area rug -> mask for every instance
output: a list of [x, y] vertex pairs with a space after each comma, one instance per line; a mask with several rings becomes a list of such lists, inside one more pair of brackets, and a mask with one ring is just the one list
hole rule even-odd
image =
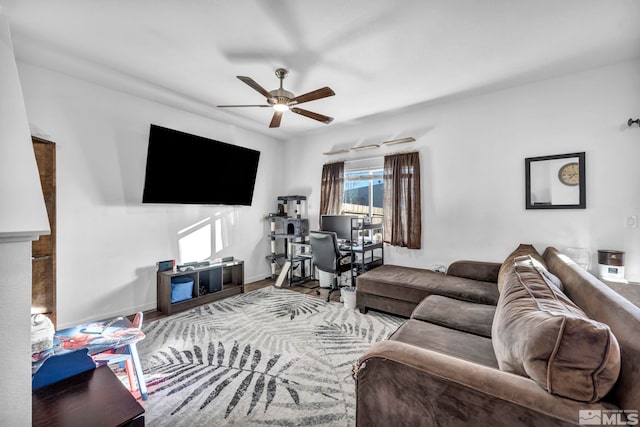
[[147, 337], [138, 346], [150, 397], [144, 403], [146, 424], [150, 426], [355, 426], [355, 388], [352, 372], [353, 364], [373, 343], [387, 338], [404, 320], [400, 318], [371, 311], [366, 314], [344, 308], [344, 304], [332, 302], [286, 289], [268, 287], [229, 298], [160, 320], [148, 323], [143, 329]]

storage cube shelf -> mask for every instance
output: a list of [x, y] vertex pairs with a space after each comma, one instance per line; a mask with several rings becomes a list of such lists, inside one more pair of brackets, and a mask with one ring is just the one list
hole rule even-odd
[[[244, 292], [244, 261], [235, 260], [227, 263], [212, 264], [208, 266], [182, 272], [163, 271], [157, 273], [157, 310], [168, 315]], [[183, 287], [189, 283], [191, 284], [189, 290]], [[176, 290], [178, 294], [176, 299]]]

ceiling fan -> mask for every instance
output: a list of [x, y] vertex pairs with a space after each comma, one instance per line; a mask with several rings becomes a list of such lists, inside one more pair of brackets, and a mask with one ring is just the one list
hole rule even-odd
[[325, 87], [316, 90], [302, 95], [296, 96], [283, 88], [283, 80], [288, 75], [288, 71], [283, 68], [278, 68], [274, 73], [280, 81], [280, 86], [278, 89], [267, 91], [250, 77], [240, 76], [236, 77], [261, 94], [266, 97], [267, 104], [249, 105], [218, 105], [217, 107], [223, 108], [234, 107], [271, 107], [275, 110], [269, 128], [275, 128], [279, 127], [284, 112], [288, 110], [306, 117], [328, 124], [332, 122], [334, 118], [296, 107], [298, 105], [307, 102], [335, 95], [332, 89]]

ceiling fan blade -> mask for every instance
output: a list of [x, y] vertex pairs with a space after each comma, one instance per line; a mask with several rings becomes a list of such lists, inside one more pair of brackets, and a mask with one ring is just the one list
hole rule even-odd
[[269, 92], [252, 79], [249, 77], [241, 76], [237, 76], [238, 80], [239, 79], [267, 98], [271, 98], [272, 97]]
[[335, 95], [334, 91], [328, 87], [323, 87], [323, 88], [298, 96], [292, 99], [289, 103], [299, 104]]
[[276, 128], [280, 126], [280, 123], [282, 118], [283, 112], [279, 111], [275, 111], [270, 124], [269, 127], [272, 128]]
[[220, 108], [237, 107], [271, 107], [271, 105], [263, 104], [265, 105], [218, 105], [216, 106]]
[[302, 115], [327, 124], [331, 123], [334, 119], [331, 117], [299, 108], [291, 108], [290, 111], [294, 112], [294, 113]]

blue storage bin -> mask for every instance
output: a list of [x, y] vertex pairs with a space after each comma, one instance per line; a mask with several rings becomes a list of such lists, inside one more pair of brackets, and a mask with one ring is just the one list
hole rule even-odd
[[194, 279], [189, 277], [175, 277], [171, 279], [171, 303], [177, 302], [192, 298], [193, 292]]

